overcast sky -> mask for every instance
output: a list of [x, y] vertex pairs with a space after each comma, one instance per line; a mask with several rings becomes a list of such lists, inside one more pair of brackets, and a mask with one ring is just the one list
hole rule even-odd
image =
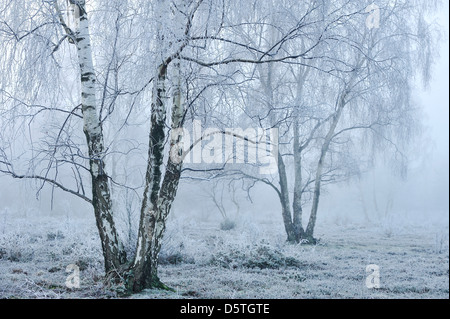
[[[448, 217], [449, 207], [449, 78], [449, 0], [443, 0], [443, 7], [436, 16], [436, 22], [443, 26], [443, 31], [440, 50], [440, 56], [433, 70], [433, 78], [427, 90], [418, 89], [415, 96], [423, 108], [425, 117], [424, 122], [426, 129], [423, 139], [428, 142], [425, 149], [418, 148], [417, 152], [420, 165], [416, 166], [412, 165], [412, 173], [407, 181], [395, 185], [391, 185], [391, 189], [384, 187], [394, 179], [389, 173], [385, 171], [385, 176], [378, 176], [376, 172], [366, 184], [370, 189], [372, 181], [376, 181], [380, 197], [394, 189], [396, 193], [396, 210], [408, 212], [415, 212], [423, 217], [437, 212]], [[359, 199], [354, 195], [358, 193], [350, 191], [339, 185], [321, 203], [322, 210], [333, 209], [338, 212], [346, 212], [345, 205], [353, 206], [348, 210], [352, 215], [356, 210], [360, 210]], [[11, 190], [12, 185], [17, 186], [17, 192], [21, 194], [19, 185], [24, 185], [17, 181], [3, 180], [0, 184], [0, 201], [7, 206], [12, 203], [13, 199], [6, 195], [2, 196], [3, 187]], [[28, 206], [33, 204], [29, 201], [21, 201], [21, 203]], [[27, 189], [27, 199], [30, 192], [34, 194], [33, 190]], [[355, 184], [356, 188], [361, 185]]]
[[430, 130], [429, 132], [434, 140], [437, 154], [441, 156], [445, 156], [448, 162], [449, 142], [449, 56], [449, 1], [445, 1], [444, 7], [437, 16], [438, 22], [444, 27], [445, 33], [443, 35], [440, 58], [434, 70], [433, 80], [429, 89], [421, 94], [421, 99], [427, 115], [426, 124]]
[[439, 22], [444, 28], [440, 57], [434, 69], [433, 80], [428, 90], [420, 94], [420, 99], [426, 115], [425, 124], [427, 128], [427, 132], [432, 142], [431, 169], [430, 176], [437, 176], [437, 180], [431, 179], [434, 183], [433, 188], [441, 194], [442, 198], [435, 200], [442, 200], [443, 207], [445, 208], [448, 215], [448, 207], [449, 199], [448, 195], [449, 183], [449, 40], [449, 1], [446, 0], [443, 9], [439, 11], [437, 18]]
[[[442, 37], [440, 41], [440, 57], [436, 60], [430, 85], [425, 91], [420, 82], [414, 95], [414, 99], [422, 107], [424, 116], [423, 122], [425, 129], [422, 141], [418, 142], [415, 153], [409, 155], [409, 161], [408, 179], [402, 180], [393, 174], [390, 168], [391, 163], [381, 164], [372, 171], [365, 174], [361, 180], [354, 180], [349, 186], [337, 185], [332, 187], [330, 192], [321, 201], [321, 209], [327, 213], [320, 216], [329, 215], [332, 219], [338, 216], [351, 219], [364, 217], [364, 210], [372, 217], [382, 215], [395, 219], [413, 221], [437, 223], [448, 226], [449, 202], [449, 43], [449, 1], [445, 0], [443, 7], [433, 19], [442, 26]], [[390, 200], [394, 204], [387, 210]]]

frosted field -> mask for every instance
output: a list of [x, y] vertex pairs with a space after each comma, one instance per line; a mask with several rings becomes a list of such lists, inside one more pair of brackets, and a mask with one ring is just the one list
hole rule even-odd
[[[319, 224], [315, 234], [322, 240], [315, 246], [285, 244], [284, 231], [279, 221], [247, 219], [238, 220], [236, 228], [228, 231], [220, 230], [218, 222], [179, 218], [170, 218], [161, 257], [160, 276], [162, 281], [176, 291], [146, 291], [130, 298], [264, 298], [268, 299], [323, 298], [449, 298], [449, 267], [448, 224], [417, 226], [394, 226], [388, 223], [368, 226], [336, 222]], [[66, 218], [13, 218], [9, 216], [0, 216], [0, 298], [116, 298], [116, 293], [104, 289], [102, 258], [94, 221], [90, 219], [79, 220]], [[67, 277], [66, 268], [68, 264], [77, 264], [80, 268], [80, 289], [69, 289], [64, 285]], [[370, 289], [366, 287], [366, 267], [369, 263], [380, 266], [380, 289]]]

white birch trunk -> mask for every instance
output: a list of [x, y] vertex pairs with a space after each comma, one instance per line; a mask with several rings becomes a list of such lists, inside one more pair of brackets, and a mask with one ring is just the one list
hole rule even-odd
[[334, 116], [330, 127], [323, 143], [316, 171], [313, 199], [313, 201], [309, 221], [307, 226], [305, 239], [307, 239], [311, 244], [315, 243], [313, 236], [316, 221], [321, 189], [321, 184], [324, 164], [325, 158], [328, 152], [329, 147], [345, 106], [346, 92], [341, 97], [338, 105], [338, 109]]
[[[130, 289], [136, 292], [149, 287], [166, 288], [160, 281], [157, 274], [158, 258], [161, 247], [161, 243], [166, 227], [166, 221], [176, 195], [181, 174], [182, 161], [173, 161], [170, 155], [165, 169], [163, 181], [161, 185], [161, 169], [163, 157], [163, 148], [165, 140], [165, 130], [166, 108], [163, 97], [166, 93], [164, 85], [167, 70], [165, 66], [160, 68], [158, 79], [159, 83], [155, 83], [154, 100], [152, 110], [152, 127], [150, 137], [150, 149], [145, 193], [143, 202], [136, 255], [132, 267], [133, 277]], [[184, 114], [184, 106], [181, 91], [180, 82], [173, 89], [172, 122], [171, 126], [172, 130], [169, 154], [176, 152], [181, 138], [179, 134]], [[180, 75], [175, 76], [180, 80]]]
[[102, 244], [106, 272], [119, 268], [125, 261], [126, 257], [118, 236], [113, 218], [112, 207], [108, 177], [105, 171], [104, 155], [104, 145], [102, 127], [98, 114], [96, 102], [95, 89], [95, 76], [89, 32], [89, 23], [84, 1], [79, 1], [79, 10], [80, 14], [79, 18], [78, 29], [75, 33], [76, 39], [75, 43], [78, 53], [78, 57], [81, 74], [81, 100], [85, 134], [89, 153], [89, 164], [92, 183], [92, 202], [96, 219], [97, 226]]
[[316, 241], [313, 236], [316, 222], [320, 196], [323, 170], [325, 158], [328, 152], [330, 144], [336, 131], [336, 128], [342, 116], [343, 111], [347, 103], [346, 99], [357, 79], [357, 73], [364, 61], [364, 58], [360, 55], [357, 60], [357, 62], [351, 77], [345, 86], [337, 104], [337, 109], [334, 115], [329, 129], [322, 146], [316, 172], [314, 190], [312, 207], [310, 216], [305, 234], [305, 238], [313, 245]]
[[299, 136], [299, 128], [298, 117], [296, 117], [294, 125], [294, 141], [293, 145], [294, 161], [294, 168], [295, 172], [294, 181], [293, 209], [293, 223], [295, 231], [297, 237], [297, 241], [300, 241], [303, 235], [304, 231], [302, 223], [302, 206], [301, 202], [302, 196], [302, 150], [300, 145]]
[[167, 69], [167, 65], [163, 65], [158, 68], [158, 73], [155, 79], [153, 94], [151, 124], [149, 139], [149, 150], [146, 177], [146, 184], [142, 204], [137, 246], [135, 257], [132, 267], [133, 274], [132, 283], [130, 283], [132, 291], [137, 291], [154, 286], [157, 279], [156, 275], [151, 264], [151, 259], [153, 254], [152, 241], [156, 222], [156, 218], [158, 206], [158, 200], [161, 178], [161, 168], [163, 161], [164, 153], [166, 110], [165, 96], [166, 94], [165, 84]]

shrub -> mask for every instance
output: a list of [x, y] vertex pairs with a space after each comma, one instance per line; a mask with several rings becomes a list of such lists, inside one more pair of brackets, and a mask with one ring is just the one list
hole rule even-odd
[[7, 256], [7, 252], [6, 249], [2, 248], [0, 248], [0, 259], [2, 259], [6, 257]]
[[298, 268], [302, 266], [302, 263], [295, 258], [286, 256], [281, 252], [267, 245], [255, 245], [255, 246], [242, 249], [236, 247], [230, 249], [225, 252], [220, 252], [212, 256], [210, 263], [216, 265], [226, 268], [236, 268], [241, 267], [246, 268], [275, 269], [291, 267]]
[[58, 232], [48, 232], [47, 235], [47, 240], [50, 241], [64, 239], [65, 237], [61, 231], [56, 231]]
[[183, 263], [185, 258], [181, 252], [177, 251], [170, 254], [164, 253], [160, 254], [159, 259], [159, 264], [164, 265], [170, 264], [173, 265], [179, 264]]
[[236, 227], [236, 223], [228, 218], [225, 218], [220, 224], [220, 229], [224, 231], [228, 231], [234, 229]]
[[184, 251], [184, 243], [175, 244], [172, 240], [168, 239], [163, 243], [162, 248], [159, 255], [158, 263], [162, 265], [175, 265], [183, 263], [195, 263], [194, 259], [188, 256]]
[[34, 256], [34, 251], [30, 251], [26, 250], [24, 251], [18, 248], [14, 248], [10, 249], [7, 259], [12, 262], [29, 262], [33, 260]]

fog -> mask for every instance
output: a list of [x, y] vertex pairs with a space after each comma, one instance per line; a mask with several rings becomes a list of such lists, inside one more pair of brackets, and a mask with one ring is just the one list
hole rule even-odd
[[[423, 112], [423, 132], [412, 152], [408, 156], [407, 175], [402, 176], [392, 168], [392, 163], [381, 159], [376, 162], [375, 167], [357, 177], [338, 185], [332, 185], [326, 188], [320, 207], [321, 212], [319, 217], [321, 221], [334, 223], [338, 222], [375, 223], [383, 222], [400, 224], [437, 225], [448, 225], [449, 221], [449, 61], [449, 31], [448, 1], [440, 13], [429, 19], [442, 26], [440, 54], [433, 69], [433, 76], [428, 87], [424, 88], [422, 83], [417, 83], [414, 94], [417, 103]], [[192, 183], [182, 186], [175, 210], [177, 215], [184, 214], [196, 215], [196, 211], [201, 210], [200, 216], [214, 215], [210, 218], [220, 218], [219, 212], [207, 193], [208, 186], [198, 189]], [[280, 205], [276, 194], [267, 187], [260, 186], [250, 192], [250, 197], [255, 199], [252, 205], [246, 196], [241, 198], [243, 214], [248, 213], [252, 216], [263, 215], [281, 221]], [[228, 201], [228, 206], [234, 212], [234, 206]]]
[[[375, 222], [381, 218], [392, 218], [410, 222], [421, 222], [448, 223], [449, 201], [449, 74], [449, 44], [448, 37], [449, 31], [448, 2], [444, 2], [444, 8], [435, 16], [428, 19], [443, 26], [440, 41], [440, 54], [432, 70], [432, 78], [428, 87], [423, 89], [422, 83], [417, 83], [413, 97], [423, 113], [422, 124], [425, 126], [420, 138], [415, 141], [414, 152], [408, 154], [407, 176], [401, 176], [392, 169], [392, 163], [378, 160], [374, 167], [349, 181], [336, 185], [327, 186], [321, 199], [319, 219], [326, 221], [335, 221], [339, 220], [365, 222]], [[68, 215], [91, 217], [91, 208], [86, 203], [48, 186], [37, 192], [39, 184], [31, 181], [16, 180], [3, 175], [0, 180], [0, 197], [1, 209], [24, 216], [31, 214], [40, 214], [53, 216]], [[174, 206], [174, 216], [186, 215], [195, 218], [201, 216], [220, 220], [219, 212], [208, 194], [208, 183], [194, 183], [188, 182], [182, 184]], [[244, 191], [240, 196], [240, 215], [257, 213], [276, 220], [281, 219], [279, 201], [275, 193], [266, 187], [259, 185], [249, 193], [252, 203]], [[225, 206], [235, 209], [226, 197]]]
[[437, 1], [315, 1], [163, 0], [159, 1], [133, 0], [50, 1], [0, 0], [0, 220], [0, 298], [368, 298], [448, 298], [449, 163], [449, 3]]

